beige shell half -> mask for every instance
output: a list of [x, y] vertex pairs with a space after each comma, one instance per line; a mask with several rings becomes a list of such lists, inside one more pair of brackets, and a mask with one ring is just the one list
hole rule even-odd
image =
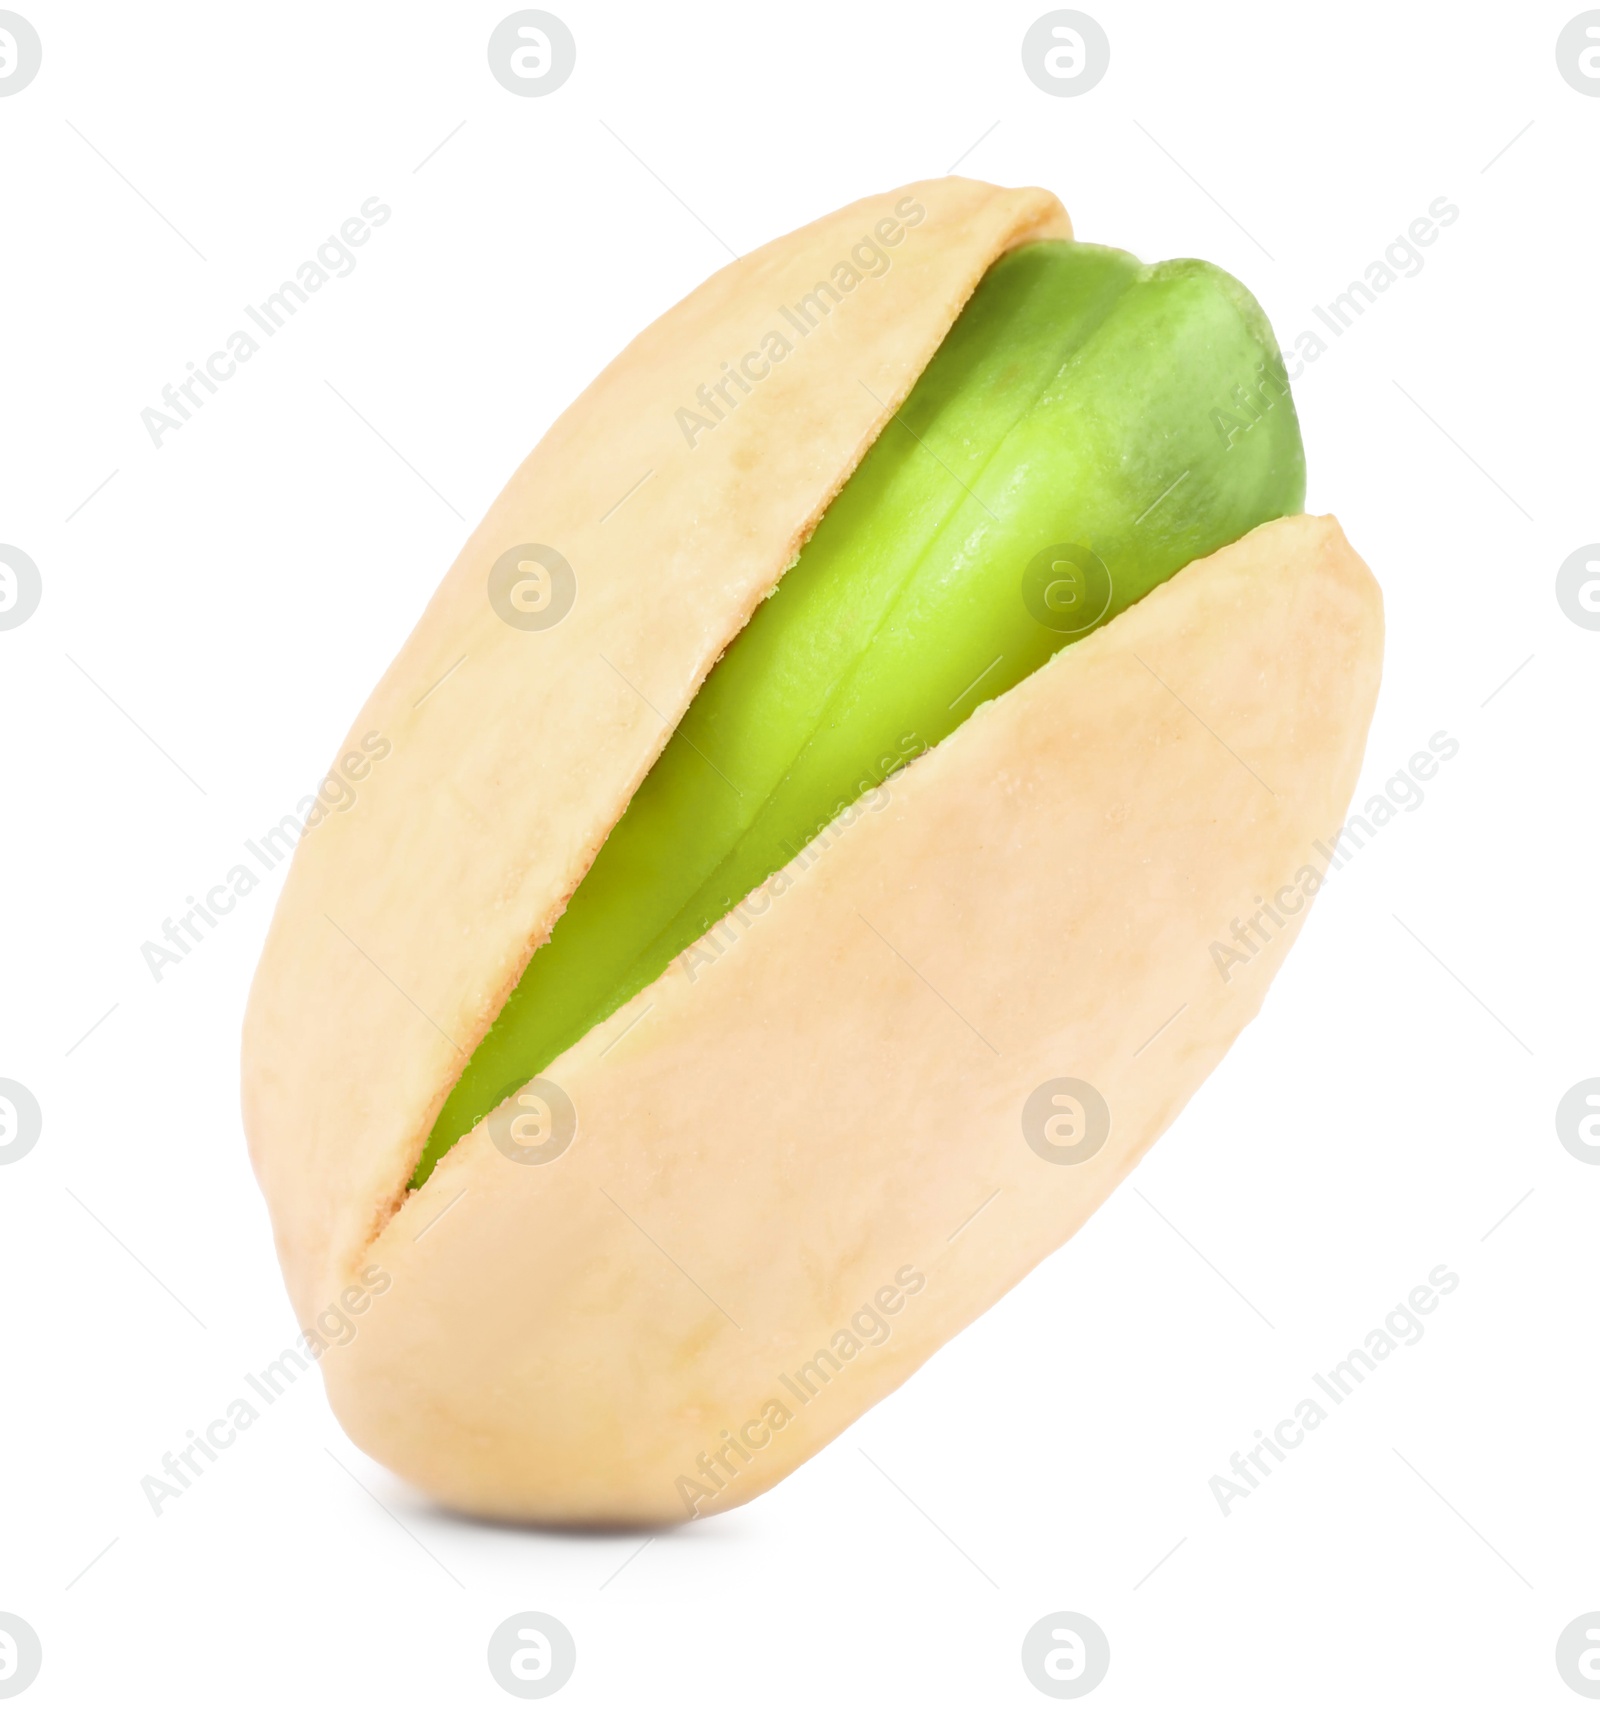
[[[442, 1500], [476, 1513], [557, 1522], [656, 1522], [748, 1500], [818, 1450], [1073, 1233], [1173, 1118], [1254, 1013], [1315, 889], [1313, 842], [1339, 825], [1354, 784], [1378, 684], [1383, 624], [1378, 588], [1331, 518], [1286, 518], [1197, 563], [973, 717], [828, 830], [721, 928], [547, 1070], [577, 1112], [576, 1140], [549, 1164], [512, 1163], [480, 1123], [414, 1195], [405, 1186], [443, 1098], [706, 673], [776, 581], [999, 253], [1070, 229], [1054, 197], [947, 178], [852, 205], [725, 268], [635, 340], [553, 427], [479, 526], [351, 732], [387, 737], [390, 752], [299, 845], [252, 991], [243, 1044], [245, 1123], [300, 1323], [341, 1307], [356, 1333], [322, 1359], [332, 1405], [358, 1445]], [[555, 628], [520, 631], [496, 617], [485, 584], [499, 555], [529, 541], [554, 546], [574, 568], [577, 602]], [[1062, 1077], [1093, 1085], [1109, 1109], [1109, 1135], [1079, 1164], [1051, 1155], [1029, 1096]], [[793, 348], [745, 393], [727, 384], [713, 429], [686, 432], [678, 411], [782, 328]], [[802, 337], [785, 314], [808, 297], [814, 323]], [[1047, 1133], [1061, 1140], [1082, 1110], [1066, 1103]], [[1256, 918], [1247, 961], [1231, 923]]]

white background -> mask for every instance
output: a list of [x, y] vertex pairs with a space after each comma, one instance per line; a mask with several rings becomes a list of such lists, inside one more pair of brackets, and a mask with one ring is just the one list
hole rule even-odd
[[[28, 1705], [509, 1704], [484, 1664], [489, 1631], [516, 1610], [552, 1611], [578, 1640], [568, 1705], [1032, 1705], [1021, 1636], [1048, 1611], [1083, 1610], [1111, 1637], [1099, 1706], [1566, 1706], [1555, 1637], [1600, 1600], [1596, 1345], [1600, 1177], [1556, 1142], [1556, 1100], [1600, 1065], [1594, 872], [1600, 636], [1567, 620], [1553, 596], [1559, 562], [1596, 538], [1595, 178], [1600, 110], [1556, 75], [1557, 7], [1090, 5], [1112, 42], [1110, 74], [1074, 100], [1036, 91], [1018, 53], [1038, 6], [596, 6], [552, 0], [579, 44], [571, 82], [545, 99], [516, 99], [489, 77], [484, 44], [506, 5], [154, 7], [19, 2], [45, 44], [38, 80], [0, 107], [0, 533], [41, 567], [43, 604], [0, 642], [0, 1069], [41, 1101], [44, 1139], [0, 1176], [0, 1608], [27, 1618], [45, 1647]], [[654, 1539], [482, 1527], [439, 1513], [348, 1444], [308, 1376], [157, 1519], [139, 1486], [295, 1335], [237, 1116], [239, 1016], [282, 869], [157, 985], [139, 949], [307, 792], [472, 524], [559, 410], [635, 332], [727, 259], [846, 201], [949, 168], [1059, 193], [1083, 238], [1220, 262], [1259, 294], [1285, 344], [1441, 194], [1461, 217], [1297, 383], [1314, 510], [1335, 510], [1384, 586], [1390, 629], [1362, 801], [1442, 729], [1461, 752], [1327, 889], [1259, 1019], [1130, 1182], [1072, 1244], [834, 1445], [754, 1506]], [[139, 416], [371, 195], [394, 215], [337, 279], [158, 452]], [[1257, 1493], [1224, 1518], [1207, 1484], [1439, 1263], [1461, 1287]]]

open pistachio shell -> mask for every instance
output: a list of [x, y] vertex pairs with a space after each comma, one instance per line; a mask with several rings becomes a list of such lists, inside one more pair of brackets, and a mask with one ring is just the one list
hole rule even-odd
[[[748, 1500], [814, 1453], [1072, 1234], [1174, 1117], [1250, 1017], [1303, 917], [1314, 844], [1343, 820], [1377, 690], [1383, 628], [1378, 588], [1331, 518], [1287, 517], [1196, 563], [994, 702], [845, 815], [705, 942], [551, 1066], [562, 1146], [519, 1148], [493, 1116], [457, 1144], [418, 1193], [405, 1186], [442, 1100], [706, 673], [780, 575], [997, 256], [1020, 242], [1071, 234], [1053, 197], [947, 178], [856, 203], [725, 268], [635, 340], [553, 427], [479, 526], [353, 728], [392, 743], [348, 812], [329, 814], [299, 845], [252, 991], [243, 1044], [245, 1122], [300, 1323], [359, 1297], [354, 1338], [321, 1356], [334, 1410], [362, 1448], [444, 1501], [481, 1514], [561, 1522], [657, 1522]], [[504, 623], [486, 593], [495, 561], [528, 542], [553, 547], [571, 567], [576, 598], [558, 625], [530, 631]], [[776, 329], [793, 348], [691, 444], [677, 412]], [[1212, 946], [1287, 886], [1264, 949], [1223, 969]], [[783, 313], [831, 278], [840, 288], [803, 337]], [[844, 288], [853, 247], [875, 241], [891, 265]]]

